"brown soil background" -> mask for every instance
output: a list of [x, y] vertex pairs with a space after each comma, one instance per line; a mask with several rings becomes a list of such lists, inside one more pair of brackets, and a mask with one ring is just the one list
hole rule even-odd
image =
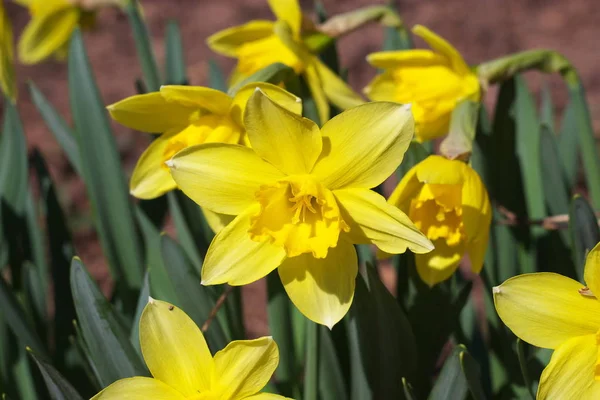
[[[510, 53], [533, 48], [550, 48], [563, 53], [579, 71], [587, 91], [588, 99], [596, 131], [600, 128], [600, 10], [597, 0], [440, 0], [436, 1], [402, 0], [397, 3], [406, 25], [423, 24], [445, 37], [456, 46], [471, 65]], [[62, 206], [69, 215], [78, 253], [105, 289], [111, 287], [104, 259], [89, 217], [89, 208], [83, 184], [70, 167], [58, 145], [46, 127], [30, 99], [25, 82], [32, 79], [63, 115], [70, 121], [66, 64], [49, 61], [35, 66], [18, 66], [19, 92], [19, 108], [25, 127], [29, 148], [39, 147], [47, 160], [53, 177], [57, 183]], [[213, 54], [205, 44], [205, 38], [216, 31], [254, 19], [273, 19], [265, 0], [142, 0], [159, 66], [164, 64], [164, 33], [168, 20], [178, 20], [182, 31], [190, 84], [206, 85], [208, 59], [213, 58], [227, 71], [233, 66], [232, 61]], [[104, 101], [109, 104], [136, 93], [132, 82], [141, 75], [127, 18], [117, 10], [102, 10], [93, 31], [85, 33], [86, 45]], [[366, 55], [381, 48], [383, 30], [375, 24], [350, 34], [338, 41], [342, 65], [349, 69], [349, 81], [354, 88], [361, 89], [376, 73], [365, 61]], [[268, 329], [266, 324], [264, 284], [259, 282], [245, 289], [247, 294], [245, 304], [248, 328], [251, 336], [263, 333]], [[144, 135], [113, 124], [125, 172], [129, 175], [138, 157], [148, 142]], [[532, 74], [531, 85], [537, 90], [543, 80], [550, 83], [558, 110], [565, 104], [566, 92], [559, 78]], [[381, 2], [364, 0], [322, 0], [330, 15]], [[17, 38], [29, 18], [27, 11], [14, 4], [6, 4]], [[493, 87], [486, 96], [486, 103], [492, 104], [495, 92]], [[303, 10], [312, 10], [312, 1], [302, 1]]]

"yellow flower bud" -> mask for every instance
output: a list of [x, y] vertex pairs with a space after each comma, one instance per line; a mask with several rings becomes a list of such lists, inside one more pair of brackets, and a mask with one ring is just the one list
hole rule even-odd
[[482, 268], [488, 240], [492, 213], [487, 191], [477, 173], [467, 164], [458, 160], [450, 160], [433, 154], [409, 170], [387, 201], [404, 212], [435, 246], [434, 250], [428, 253], [415, 255], [418, 274], [425, 283], [432, 286], [449, 278], [457, 268], [465, 252], [469, 255], [472, 271], [478, 274]]

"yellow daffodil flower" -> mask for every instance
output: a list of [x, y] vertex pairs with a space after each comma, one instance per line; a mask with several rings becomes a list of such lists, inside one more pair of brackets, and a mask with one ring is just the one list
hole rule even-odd
[[155, 198], [177, 187], [165, 163], [177, 152], [187, 147], [204, 143], [221, 142], [234, 144], [247, 142], [242, 117], [248, 99], [258, 86], [280, 104], [293, 112], [300, 114], [302, 107], [300, 99], [277, 86], [265, 83], [252, 83], [241, 88], [233, 98], [220, 91], [204, 87], [182, 86], [162, 86], [160, 91], [141, 95], [132, 96], [107, 107], [112, 117], [121, 124], [136, 130], [153, 133], [163, 133], [153, 141], [141, 156], [133, 172], [130, 183], [130, 191], [133, 196], [143, 199]]
[[92, 400], [120, 400], [124, 399], [199, 400], [285, 400], [282, 396], [259, 392], [269, 381], [279, 362], [279, 354], [277, 345], [270, 336], [252, 340], [234, 341], [212, 356], [202, 333], [195, 323], [181, 310], [166, 302], [150, 299], [140, 318], [140, 345], [145, 362], [153, 377], [135, 377], [118, 380], [96, 395]]
[[238, 63], [231, 79], [233, 84], [274, 63], [279, 62], [291, 67], [305, 78], [317, 107], [321, 123], [327, 122], [330, 113], [329, 102], [342, 109], [358, 105], [364, 102], [351, 88], [313, 54], [304, 43], [302, 39], [302, 13], [297, 0], [269, 0], [270, 7], [277, 18], [277, 22], [258, 20], [224, 30], [212, 35], [207, 39], [207, 43], [212, 50], [226, 56], [237, 58]]
[[427, 141], [447, 134], [451, 114], [458, 101], [466, 99], [478, 101], [480, 97], [480, 86], [477, 77], [454, 47], [445, 40], [423, 26], [416, 25], [413, 29], [413, 33], [421, 37], [428, 43], [432, 50], [418, 50], [387, 51], [370, 54], [367, 59], [370, 64], [385, 71], [379, 75], [364, 89], [365, 94], [373, 101], [393, 101], [412, 104], [416, 127], [415, 132], [416, 140]]
[[[81, 0], [19, 0], [20, 3], [28, 8], [31, 15], [31, 19], [20, 37], [18, 45], [18, 52], [20, 61], [25, 64], [34, 64], [40, 62], [53, 55], [59, 59], [63, 59], [66, 54], [69, 40], [75, 28], [79, 25], [84, 28], [93, 25], [95, 17], [94, 10], [97, 6], [93, 1], [89, 1], [91, 8], [84, 7], [88, 2]], [[118, 4], [121, 0], [106, 0], [101, 4]]]
[[600, 292], [600, 245], [596, 245], [587, 256], [584, 273], [584, 277], [587, 287], [572, 279], [558, 274], [545, 272], [520, 275], [509, 279], [499, 286], [493, 288], [495, 307], [502, 321], [521, 339], [535, 346], [554, 350], [551, 360], [542, 373], [539, 384], [537, 399], [559, 399], [563, 400], [600, 399], [600, 361], [599, 355], [600, 333], [600, 303], [595, 296]]
[[417, 253], [429, 252], [433, 246], [413, 224], [404, 213], [388, 204], [383, 197], [370, 190], [391, 175], [401, 161], [413, 135], [413, 120], [409, 107], [387, 102], [365, 104], [346, 111], [327, 122], [321, 129], [311, 120], [295, 115], [272, 101], [259, 90], [249, 99], [245, 114], [245, 125], [252, 148], [237, 145], [218, 143], [200, 145], [180, 151], [167, 163], [178, 186], [198, 204], [214, 212], [238, 216], [216, 235], [207, 252], [202, 271], [202, 283], [208, 285], [216, 284], [245, 285], [264, 277], [277, 267], [282, 282], [291, 300], [304, 315], [315, 322], [331, 327], [347, 313], [353, 299], [357, 269], [357, 258], [353, 243], [372, 243], [388, 253], [402, 253], [408, 248]]
[[387, 201], [406, 213], [415, 224], [434, 244], [435, 248], [431, 253], [415, 255], [418, 274], [430, 287], [449, 278], [457, 268], [465, 252], [469, 255], [472, 271], [478, 274], [483, 265], [489, 234], [492, 212], [487, 192], [478, 174], [464, 162], [457, 160], [450, 160], [433, 154], [408, 171]]
[[17, 92], [13, 61], [14, 57], [12, 25], [5, 12], [4, 6], [2, 2], [0, 2], [0, 22], [2, 25], [0, 28], [0, 87], [6, 96], [13, 101], [16, 99]]

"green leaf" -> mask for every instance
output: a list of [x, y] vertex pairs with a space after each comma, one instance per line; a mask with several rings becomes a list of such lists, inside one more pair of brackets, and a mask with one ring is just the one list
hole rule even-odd
[[129, 0], [125, 8], [132, 31], [138, 58], [142, 69], [147, 92], [153, 92], [160, 90], [161, 80], [151, 43], [151, 39], [146, 25], [140, 13], [140, 6], [137, 0]]
[[65, 352], [69, 344], [69, 336], [72, 332], [71, 322], [75, 317], [75, 311], [70, 289], [69, 272], [70, 261], [75, 254], [69, 230], [66, 222], [64, 213], [59, 203], [54, 185], [43, 157], [38, 151], [34, 150], [32, 157], [32, 163], [36, 172], [39, 191], [42, 204], [42, 213], [45, 219], [45, 224], [47, 231], [52, 233], [48, 236], [51, 272], [53, 284], [52, 289], [52, 297], [54, 301], [55, 314], [53, 319], [57, 362], [60, 368], [64, 362]]
[[100, 291], [86, 270], [80, 259], [75, 256], [71, 265], [71, 286], [76, 311], [82, 335], [94, 365], [97, 369], [98, 376], [101, 386], [105, 387], [119, 379], [136, 376], [149, 376], [146, 368], [129, 340], [129, 335], [121, 324], [116, 312]]
[[[527, 361], [525, 353], [525, 347], [527, 344], [523, 342], [520, 338], [517, 338], [516, 349], [517, 347], [517, 352], [521, 373], [526, 387], [531, 390], [532, 384], [527, 364]], [[530, 398], [534, 400], [534, 394], [530, 391]]]
[[211, 88], [219, 90], [223, 92], [227, 92], [228, 85], [224, 75], [222, 71], [219, 66], [214, 59], [209, 59], [208, 64], [209, 74], [208, 83]]
[[165, 62], [166, 80], [167, 84], [183, 85], [187, 83], [185, 59], [180, 29], [178, 23], [175, 21], [169, 21], [167, 25], [165, 43], [166, 52], [165, 57]]
[[[321, 49], [319, 55], [320, 60], [334, 72], [338, 74], [340, 70], [340, 66], [336, 39], [331, 39], [326, 46]], [[317, 18], [319, 23], [322, 23], [327, 20], [327, 13], [324, 6], [322, 1], [315, 1], [314, 7]]]
[[79, 176], [83, 176], [80, 157], [79, 149], [77, 145], [75, 134], [63, 118], [52, 105], [34, 83], [30, 81], [29, 86], [30, 95], [34, 104], [40, 113], [48, 128], [65, 153], [69, 161]]
[[466, 351], [464, 351], [459, 354], [461, 368], [464, 375], [465, 375], [468, 387], [472, 397], [475, 400], [484, 400], [486, 397], [482, 388], [479, 367], [474, 358]]
[[396, 171], [396, 175], [400, 181], [402, 178], [409, 170], [429, 156], [429, 153], [425, 149], [422, 144], [412, 140], [405, 154], [401, 164], [399, 166]]
[[569, 215], [569, 231], [571, 239], [571, 246], [574, 264], [576, 268], [577, 277], [580, 282], [584, 282], [583, 275], [586, 255], [600, 240], [600, 230], [598, 226], [598, 221], [593, 209], [587, 201], [582, 196], [575, 196], [571, 203]]
[[274, 63], [256, 72], [229, 89], [228, 94], [233, 97], [241, 87], [247, 84], [257, 82], [265, 82], [275, 84], [286, 81], [290, 77], [294, 75], [294, 69], [282, 63]]
[[554, 109], [550, 88], [547, 82], [544, 82], [541, 92], [540, 122], [543, 126], [545, 125], [551, 132], [555, 132]]
[[404, 392], [404, 396], [406, 399], [407, 400], [415, 400], [416, 398], [414, 394], [413, 393], [412, 387], [406, 378], [402, 377], [402, 381]]
[[83, 399], [72, 385], [50, 364], [38, 358], [32, 350], [28, 351], [30, 356], [34, 361], [38, 367], [41, 373], [49, 393], [52, 400], [83, 400]]
[[357, 277], [355, 295], [350, 312], [350, 326], [349, 331], [355, 331], [357, 335], [351, 334], [350, 340], [358, 340], [358, 344], [350, 345], [360, 351], [361, 360], [373, 398], [401, 398], [403, 391], [401, 376], [409, 377], [416, 372], [416, 361], [417, 357], [415, 339], [412, 329], [406, 316], [396, 300], [379, 279], [374, 268], [367, 265], [366, 277]]
[[171, 192], [167, 194], [169, 210], [174, 223], [178, 238], [189, 259], [193, 262], [198, 272], [200, 271], [203, 260], [203, 254], [205, 254], [208, 248], [209, 242], [205, 237], [204, 232], [209, 228], [201, 212], [200, 207], [182, 193]]
[[0, 310], [2, 310], [3, 318], [11, 329], [20, 343], [20, 347], [24, 348], [28, 346], [45, 359], [49, 359], [48, 353], [45, 348], [42, 341], [36, 333], [30, 322], [30, 318], [26, 314], [12, 290], [1, 274], [0, 276]]
[[28, 175], [27, 148], [21, 121], [15, 105], [11, 102], [4, 102], [5, 109], [2, 132], [0, 139], [0, 200], [2, 200], [11, 208], [13, 212], [20, 216], [23, 214], [28, 188]]
[[124, 286], [126, 291], [141, 288], [143, 276], [143, 261], [134, 222], [132, 210], [125, 181], [120, 163], [120, 159], [101, 98], [93, 77], [91, 67], [85, 51], [80, 31], [76, 30], [71, 38], [68, 63], [68, 73], [71, 108], [75, 125], [77, 141], [81, 156], [83, 175], [95, 215], [95, 222], [103, 249], [118, 287]]
[[465, 399], [469, 389], [468, 386], [467, 380], [461, 368], [460, 357], [462, 353], [466, 350], [464, 346], [460, 345], [455, 347], [451, 355], [446, 360], [438, 376], [434, 386], [428, 398], [430, 400], [456, 400]]
[[558, 148], [561, 162], [567, 182], [569, 191], [573, 189], [577, 182], [577, 178], [579, 167], [578, 129], [575, 108], [575, 103], [571, 97], [565, 109], [562, 117], [561, 128], [558, 137]]
[[47, 298], [47, 291], [49, 287], [48, 278], [48, 267], [46, 257], [46, 246], [44, 240], [45, 234], [40, 226], [37, 205], [30, 189], [27, 190], [25, 209], [25, 217], [27, 229], [27, 253], [26, 258], [32, 261], [31, 275], [29, 281], [35, 281], [38, 287], [34, 296], [35, 311], [40, 321], [46, 322], [47, 318], [47, 308], [46, 304]]
[[267, 310], [270, 332], [279, 348], [279, 364], [275, 372], [275, 376], [280, 393], [285, 396], [292, 397], [296, 389], [295, 384], [298, 373], [294, 345], [294, 334], [292, 320], [292, 304], [281, 282], [278, 272], [274, 270], [267, 277], [268, 301]]
[[306, 364], [304, 374], [304, 400], [318, 400], [319, 396], [319, 353], [320, 347], [319, 343], [320, 339], [319, 330], [319, 325], [311, 321], [307, 323], [306, 344]]
[[130, 340], [133, 346], [136, 350], [139, 356], [143, 358], [141, 350], [139, 335], [139, 322], [143, 311], [148, 302], [150, 296], [149, 277], [148, 271], [146, 272], [142, 288], [139, 294], [135, 315], [133, 320], [132, 327], [130, 334]]
[[319, 378], [319, 399], [324, 400], [339, 400], [348, 399], [348, 396], [342, 368], [336, 350], [334, 339], [330, 330], [323, 326], [319, 326], [319, 342], [320, 346], [319, 353], [319, 364], [318, 368]]

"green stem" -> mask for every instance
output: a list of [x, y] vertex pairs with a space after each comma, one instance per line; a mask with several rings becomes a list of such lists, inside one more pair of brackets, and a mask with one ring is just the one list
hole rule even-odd
[[307, 344], [306, 349], [307, 353], [306, 358], [306, 362], [304, 386], [304, 400], [318, 400], [318, 379], [319, 373], [318, 369], [319, 351], [319, 325], [310, 321], [307, 325], [307, 339], [306, 337]]

